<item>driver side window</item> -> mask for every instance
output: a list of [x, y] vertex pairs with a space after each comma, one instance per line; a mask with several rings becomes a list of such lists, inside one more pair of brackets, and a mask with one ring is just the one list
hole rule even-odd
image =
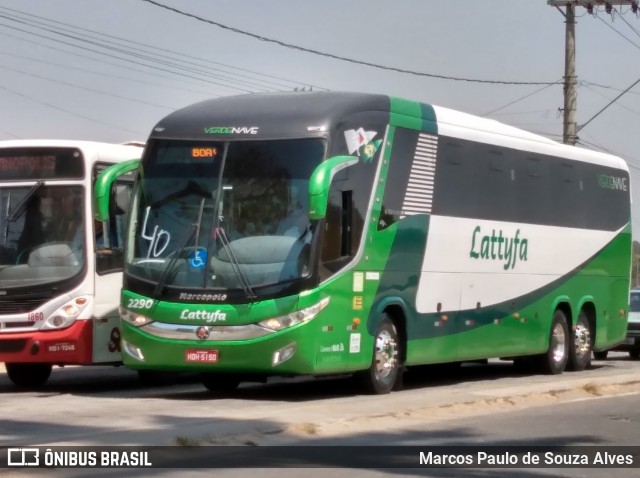
[[[96, 271], [100, 274], [122, 271], [124, 264], [124, 238], [134, 178], [134, 173], [128, 173], [121, 176], [112, 184], [110, 194], [110, 210], [108, 219], [102, 222], [95, 220], [93, 224], [96, 256]], [[112, 164], [97, 164], [94, 170], [94, 185], [97, 175]]]

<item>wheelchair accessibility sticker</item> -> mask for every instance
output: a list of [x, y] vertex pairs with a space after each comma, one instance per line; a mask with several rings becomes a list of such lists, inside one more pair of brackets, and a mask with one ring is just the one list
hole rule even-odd
[[188, 256], [189, 268], [195, 270], [204, 270], [207, 260], [207, 251], [203, 249], [196, 249], [198, 250], [191, 251]]

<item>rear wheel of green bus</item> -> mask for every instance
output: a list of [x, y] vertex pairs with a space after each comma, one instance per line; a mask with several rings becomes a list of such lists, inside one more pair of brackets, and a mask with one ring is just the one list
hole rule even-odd
[[220, 394], [224, 394], [232, 392], [237, 389], [241, 380], [234, 375], [228, 375], [216, 373], [201, 373], [201, 383], [210, 391]]
[[569, 351], [569, 358], [567, 366], [568, 370], [577, 371], [581, 371], [587, 368], [591, 364], [592, 346], [592, 336], [591, 327], [587, 315], [581, 311], [578, 318], [575, 329], [571, 335]]
[[42, 386], [48, 379], [52, 370], [52, 365], [45, 363], [5, 363], [5, 367], [9, 378], [16, 386], [30, 388]]
[[570, 341], [570, 335], [565, 314], [558, 308], [554, 313], [549, 335], [549, 346], [547, 352], [538, 356], [537, 361], [539, 368], [543, 373], [550, 374], [559, 374], [563, 372], [567, 365], [569, 357]]
[[400, 379], [401, 369], [400, 361], [402, 344], [400, 342], [398, 333], [395, 325], [388, 315], [384, 314], [383, 315], [374, 337], [374, 346], [371, 366], [366, 371], [359, 373], [359, 378], [362, 385], [369, 393], [378, 394], [385, 394], [390, 392], [397, 387], [397, 383]]

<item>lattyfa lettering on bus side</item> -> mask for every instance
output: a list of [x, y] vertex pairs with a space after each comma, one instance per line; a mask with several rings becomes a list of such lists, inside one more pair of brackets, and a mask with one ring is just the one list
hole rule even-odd
[[518, 259], [522, 261], [528, 261], [528, 239], [520, 237], [520, 229], [517, 229], [513, 237], [509, 237], [504, 234], [502, 230], [499, 230], [497, 235], [494, 228], [489, 236], [488, 234], [482, 235], [481, 226], [476, 226], [473, 232], [471, 240], [470, 258], [475, 259], [504, 261], [503, 270], [513, 269]]

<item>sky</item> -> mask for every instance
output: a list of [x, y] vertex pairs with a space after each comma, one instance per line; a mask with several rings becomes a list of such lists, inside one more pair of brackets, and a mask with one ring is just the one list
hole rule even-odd
[[[190, 17], [143, 0], [0, 0], [0, 140], [41, 138], [76, 139], [113, 142], [144, 141], [155, 124], [172, 111], [207, 98], [253, 92], [304, 89], [382, 93], [438, 105], [493, 119], [562, 141], [562, 123], [565, 27], [563, 14], [544, 0], [465, 0], [451, 1], [415, 0], [159, 0], [155, 2], [201, 18]], [[577, 7], [576, 45], [578, 85], [577, 126], [588, 123], [579, 133], [580, 146], [622, 156], [630, 166], [634, 196], [640, 198], [640, 154], [637, 128], [640, 118], [640, 82], [600, 113], [613, 99], [640, 79], [640, 18], [626, 6], [617, 6], [610, 15], [600, 6], [590, 16], [585, 8]], [[640, 199], [632, 210], [634, 240], [640, 240]], [[332, 55], [381, 66], [376, 67], [330, 57]]]

